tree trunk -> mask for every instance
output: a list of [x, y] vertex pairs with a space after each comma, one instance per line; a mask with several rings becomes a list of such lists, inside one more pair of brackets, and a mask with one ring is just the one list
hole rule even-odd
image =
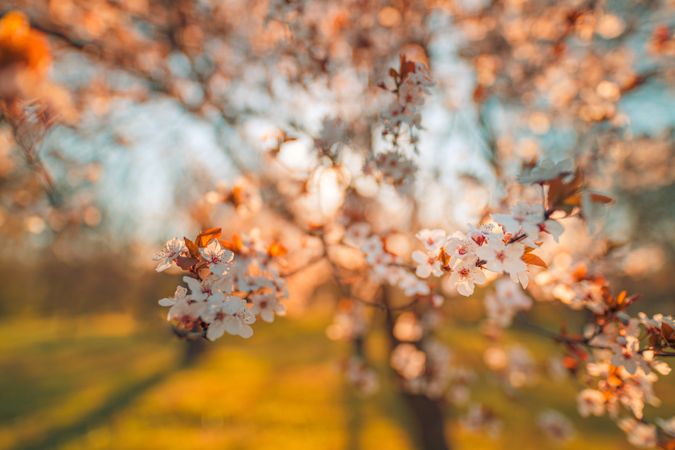
[[[450, 450], [451, 446], [445, 434], [445, 418], [442, 400], [429, 398], [425, 395], [415, 394], [405, 391], [400, 376], [394, 372], [399, 393], [403, 398], [408, 409], [409, 415], [413, 420], [416, 433], [414, 437], [419, 446], [420, 450]], [[390, 306], [391, 287], [384, 286], [382, 292], [386, 315], [385, 326], [390, 345], [389, 350], [389, 355], [399, 343], [393, 332], [394, 324], [394, 318]]]
[[445, 420], [441, 402], [423, 395], [411, 394], [400, 390], [401, 394], [404, 398], [410, 414], [413, 418], [416, 424], [417, 434], [416, 438], [422, 450], [449, 450], [450, 447], [445, 435]]
[[185, 366], [189, 366], [197, 362], [197, 361], [207, 349], [207, 347], [205, 339], [186, 339], [184, 342], [184, 346], [183, 359], [182, 361]]

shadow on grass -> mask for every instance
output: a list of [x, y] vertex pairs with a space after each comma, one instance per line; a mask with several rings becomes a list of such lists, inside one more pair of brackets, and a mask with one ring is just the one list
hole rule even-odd
[[32, 441], [20, 443], [13, 450], [41, 450], [55, 448], [84, 434], [90, 430], [104, 423], [118, 412], [123, 410], [137, 398], [153, 387], [160, 384], [171, 375], [180, 370], [195, 364], [200, 358], [204, 350], [203, 346], [195, 343], [186, 345], [185, 351], [181, 359], [177, 359], [176, 363], [152, 375], [125, 387], [110, 395], [109, 399], [97, 408], [88, 413], [78, 421], [47, 431], [44, 436]]

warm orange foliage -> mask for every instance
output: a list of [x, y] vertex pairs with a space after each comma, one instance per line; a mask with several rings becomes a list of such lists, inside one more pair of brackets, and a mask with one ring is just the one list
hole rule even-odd
[[51, 56], [47, 40], [43, 34], [31, 28], [30, 24], [26, 16], [22, 12], [12, 11], [0, 19], [0, 68], [10, 67], [18, 64], [22, 68], [27, 68], [41, 75], [45, 73], [51, 62]]

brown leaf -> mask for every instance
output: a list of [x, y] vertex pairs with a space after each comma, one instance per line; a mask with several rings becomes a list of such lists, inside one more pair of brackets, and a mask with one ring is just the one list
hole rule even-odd
[[578, 194], [583, 182], [583, 175], [578, 171], [574, 178], [568, 182], [563, 181], [564, 176], [562, 175], [555, 179], [546, 182], [549, 186], [547, 197], [549, 208], [554, 210], [561, 209], [567, 212], [571, 211], [571, 207], [578, 206], [580, 203], [581, 198], [575, 196]]
[[184, 240], [187, 248], [190, 254], [193, 258], [198, 259], [200, 258], [199, 248], [196, 244], [186, 237], [184, 237]]
[[614, 200], [610, 197], [600, 194], [595, 193], [591, 193], [590, 196], [592, 202], [599, 203], [608, 204], [613, 202]]
[[182, 269], [184, 270], [188, 270], [198, 262], [198, 260], [194, 258], [190, 257], [179, 256], [176, 260], [176, 264]]

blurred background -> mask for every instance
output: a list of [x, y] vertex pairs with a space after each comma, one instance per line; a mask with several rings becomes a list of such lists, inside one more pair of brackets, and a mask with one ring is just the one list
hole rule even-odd
[[[615, 287], [642, 295], [637, 311], [674, 313], [675, 191], [673, 62], [675, 17], [672, 2], [481, 2], [430, 2], [143, 1], [7, 0], [0, 3], [0, 17], [20, 11], [37, 37], [26, 62], [11, 52], [16, 28], [0, 28], [0, 98], [9, 105], [28, 99], [19, 113], [6, 105], [0, 125], [0, 449], [130, 449], [415, 449], [410, 417], [392, 384], [385, 336], [375, 329], [367, 344], [382, 386], [375, 394], [363, 395], [344, 380], [343, 366], [351, 351], [348, 344], [326, 336], [341, 296], [322, 267], [290, 278], [289, 314], [272, 324], [256, 324], [256, 335], [247, 341], [230, 335], [209, 346], [182, 341], [174, 336], [156, 300], [170, 295], [179, 281], [178, 273], [156, 274], [151, 256], [168, 237], [196, 234], [205, 225], [238, 229], [237, 208], [220, 197], [243, 172], [305, 171], [326, 117], [340, 117], [355, 134], [366, 134], [382, 106], [375, 87], [402, 52], [424, 51], [437, 84], [423, 110], [424, 124], [417, 159], [423, 183], [415, 194], [429, 201], [418, 222], [449, 227], [477, 220], [486, 207], [503, 206], [507, 179], [536, 157], [571, 157], [591, 167], [590, 182], [616, 199], [610, 210], [598, 214], [603, 235], [577, 251], [600, 255]], [[449, 298], [439, 338], [452, 349], [452, 361], [473, 368], [487, 381], [472, 389], [472, 397], [486, 400], [506, 421], [500, 437], [472, 432], [451, 419], [446, 427], [456, 449], [631, 449], [622, 432], [606, 418], [581, 419], [576, 411], [576, 381], [540, 376], [513, 395], [505, 394], [481, 362], [490, 342], [479, 325], [483, 314], [480, 290], [473, 301]], [[545, 369], [560, 352], [555, 344], [516, 325], [505, 336], [506, 343], [520, 342], [531, 354], [534, 366]], [[533, 425], [541, 405], [562, 411], [577, 430], [570, 442], [555, 444]], [[574, 325], [575, 315], [560, 305], [540, 304], [531, 315], [554, 330], [563, 316]], [[660, 418], [675, 415], [675, 376], [656, 384]], [[566, 100], [543, 102], [553, 80]], [[354, 149], [364, 143], [351, 135]], [[558, 54], [553, 61], [536, 55]], [[269, 161], [272, 152], [284, 165]], [[459, 415], [448, 405], [449, 419]], [[252, 223], [266, 222], [263, 213]]]

